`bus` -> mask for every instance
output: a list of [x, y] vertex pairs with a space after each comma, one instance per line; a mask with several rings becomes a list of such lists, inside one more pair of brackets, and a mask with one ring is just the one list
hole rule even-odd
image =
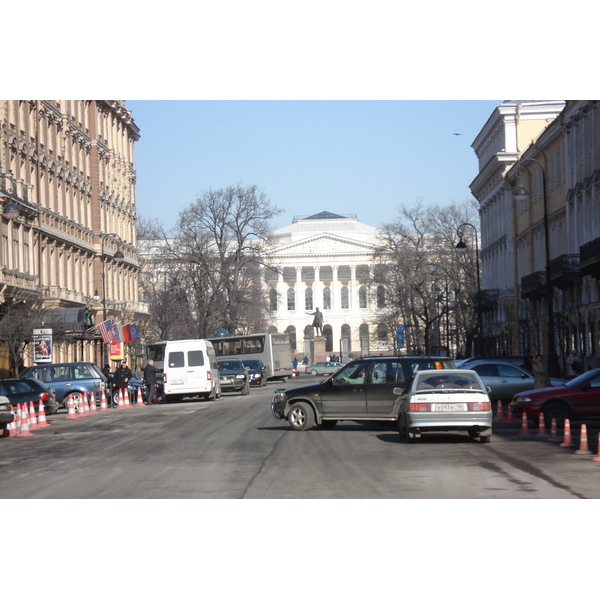
[[225, 337], [207, 338], [213, 345], [217, 358], [232, 358], [245, 359], [254, 358], [261, 359], [266, 368], [267, 380], [285, 380], [292, 375], [292, 347], [290, 333], [257, 333], [248, 335], [234, 335]]

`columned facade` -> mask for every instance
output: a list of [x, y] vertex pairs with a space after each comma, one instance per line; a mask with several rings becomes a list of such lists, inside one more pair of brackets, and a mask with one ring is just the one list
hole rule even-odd
[[282, 332], [289, 331], [295, 335], [295, 354], [301, 361], [305, 355], [312, 361], [315, 332], [312, 327], [313, 314], [318, 307], [325, 317], [323, 331], [327, 355], [334, 354], [345, 360], [362, 355], [392, 351], [393, 345], [390, 338], [377, 339], [376, 292], [372, 287], [370, 274], [374, 252], [378, 245], [378, 229], [361, 223], [355, 216], [341, 216], [327, 211], [307, 217], [296, 217], [291, 225], [274, 232], [275, 243], [268, 255], [269, 268], [264, 273], [269, 301], [271, 329]]

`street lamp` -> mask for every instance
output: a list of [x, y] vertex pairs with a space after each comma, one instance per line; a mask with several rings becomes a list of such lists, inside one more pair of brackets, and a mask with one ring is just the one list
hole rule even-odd
[[[547, 301], [548, 343], [548, 371], [551, 376], [557, 376], [559, 371], [558, 364], [558, 358], [555, 345], [555, 339], [553, 289], [550, 274], [550, 255], [549, 232], [548, 214], [547, 197], [547, 183], [545, 170], [542, 164], [538, 160], [531, 158], [523, 158], [521, 163], [524, 169], [527, 162], [533, 162], [537, 164], [541, 170], [542, 174], [543, 218], [544, 230], [545, 256], [546, 293]], [[529, 191], [524, 186], [518, 186], [513, 191], [514, 198], [518, 202], [522, 202], [526, 201], [529, 195]]]
[[[105, 271], [105, 263], [106, 259], [105, 248], [105, 239], [111, 239], [115, 241], [119, 247], [125, 242], [117, 235], [113, 233], [105, 234], [101, 233], [100, 235], [102, 240], [101, 249], [101, 269], [102, 285], [103, 307], [103, 321], [107, 320], [106, 290]], [[120, 263], [125, 259], [124, 255], [118, 248], [112, 257], [115, 262]], [[108, 364], [108, 358], [107, 347], [103, 340], [103, 365]]]
[[463, 223], [458, 227], [457, 232], [459, 239], [459, 241], [456, 246], [456, 250], [460, 253], [465, 253], [467, 249], [467, 246], [463, 240], [463, 233], [461, 229], [466, 226], [473, 228], [475, 235], [475, 246], [476, 261], [477, 283], [478, 296], [477, 317], [477, 321], [479, 345], [480, 354], [483, 348], [482, 325], [481, 289], [480, 276], [479, 251], [479, 247], [477, 230], [475, 226], [469, 223]]

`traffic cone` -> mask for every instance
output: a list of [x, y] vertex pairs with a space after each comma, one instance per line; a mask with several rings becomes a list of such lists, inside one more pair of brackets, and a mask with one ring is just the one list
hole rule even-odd
[[501, 400], [498, 400], [497, 405], [497, 411], [496, 420], [500, 421], [504, 421], [503, 410], [503, 405]]
[[50, 425], [47, 421], [46, 419], [44, 405], [43, 406], [43, 402], [40, 398], [38, 408], [38, 421], [37, 425], [39, 428], [44, 427], [46, 427]]
[[125, 387], [123, 395], [124, 397], [124, 404], [126, 408], [130, 408], [131, 406], [128, 391], [127, 387], [126, 389]]
[[565, 419], [564, 426], [564, 435], [563, 442], [559, 445], [562, 447], [570, 447], [574, 445], [572, 441], [570, 422], [570, 420], [569, 419]]
[[544, 414], [540, 412], [539, 419], [538, 431], [536, 435], [536, 437], [540, 437], [547, 438], [548, 436], [546, 430], [545, 423]]
[[531, 434], [530, 434], [528, 430], [528, 426], [527, 413], [523, 411], [522, 416], [522, 426], [521, 430], [520, 437], [530, 437]]
[[123, 396], [122, 391], [120, 388], [118, 391], [118, 404], [117, 409], [122, 409], [126, 408], [124, 404]]
[[26, 402], [22, 411], [19, 405], [17, 406], [17, 410], [20, 416], [18, 429], [16, 437], [19, 438], [28, 437], [32, 437], [33, 435], [30, 430], [29, 425], [29, 421], [27, 407]]
[[559, 441], [558, 435], [557, 432], [557, 427], [556, 418], [552, 418], [551, 427], [550, 440], [553, 441]]
[[105, 390], [102, 390], [101, 395], [101, 399], [100, 412], [107, 412], [108, 410], [106, 395]]
[[90, 399], [89, 404], [90, 410], [90, 414], [96, 414], [97, 410], [95, 396], [93, 390], [90, 394]]
[[596, 457], [592, 458], [592, 461], [599, 462], [600, 462], [600, 434], [599, 432], [598, 439], [598, 452]]
[[137, 400], [136, 405], [138, 406], [142, 406], [144, 405], [142, 396], [141, 392], [141, 388], [138, 387], [137, 394]]
[[588, 445], [587, 432], [587, 428], [585, 424], [581, 425], [580, 445], [579, 450], [576, 451], [575, 454], [582, 455], [589, 455], [593, 454], [589, 449]]
[[507, 421], [505, 421], [509, 424], [511, 424], [515, 422], [514, 417], [512, 411], [510, 407], [508, 407], [507, 414]]
[[75, 412], [74, 401], [72, 398], [69, 398], [67, 404], [68, 409], [68, 413], [66, 419], [74, 419], [79, 418], [79, 415]]
[[37, 428], [37, 420], [35, 411], [32, 400], [31, 402], [30, 400], [29, 409], [29, 426], [30, 430], [33, 430]]

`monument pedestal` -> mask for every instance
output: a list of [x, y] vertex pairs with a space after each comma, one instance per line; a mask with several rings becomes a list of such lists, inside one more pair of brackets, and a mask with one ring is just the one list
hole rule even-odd
[[323, 336], [318, 336], [313, 339], [313, 362], [322, 362], [327, 360], [326, 350], [325, 348], [326, 342], [326, 338]]

